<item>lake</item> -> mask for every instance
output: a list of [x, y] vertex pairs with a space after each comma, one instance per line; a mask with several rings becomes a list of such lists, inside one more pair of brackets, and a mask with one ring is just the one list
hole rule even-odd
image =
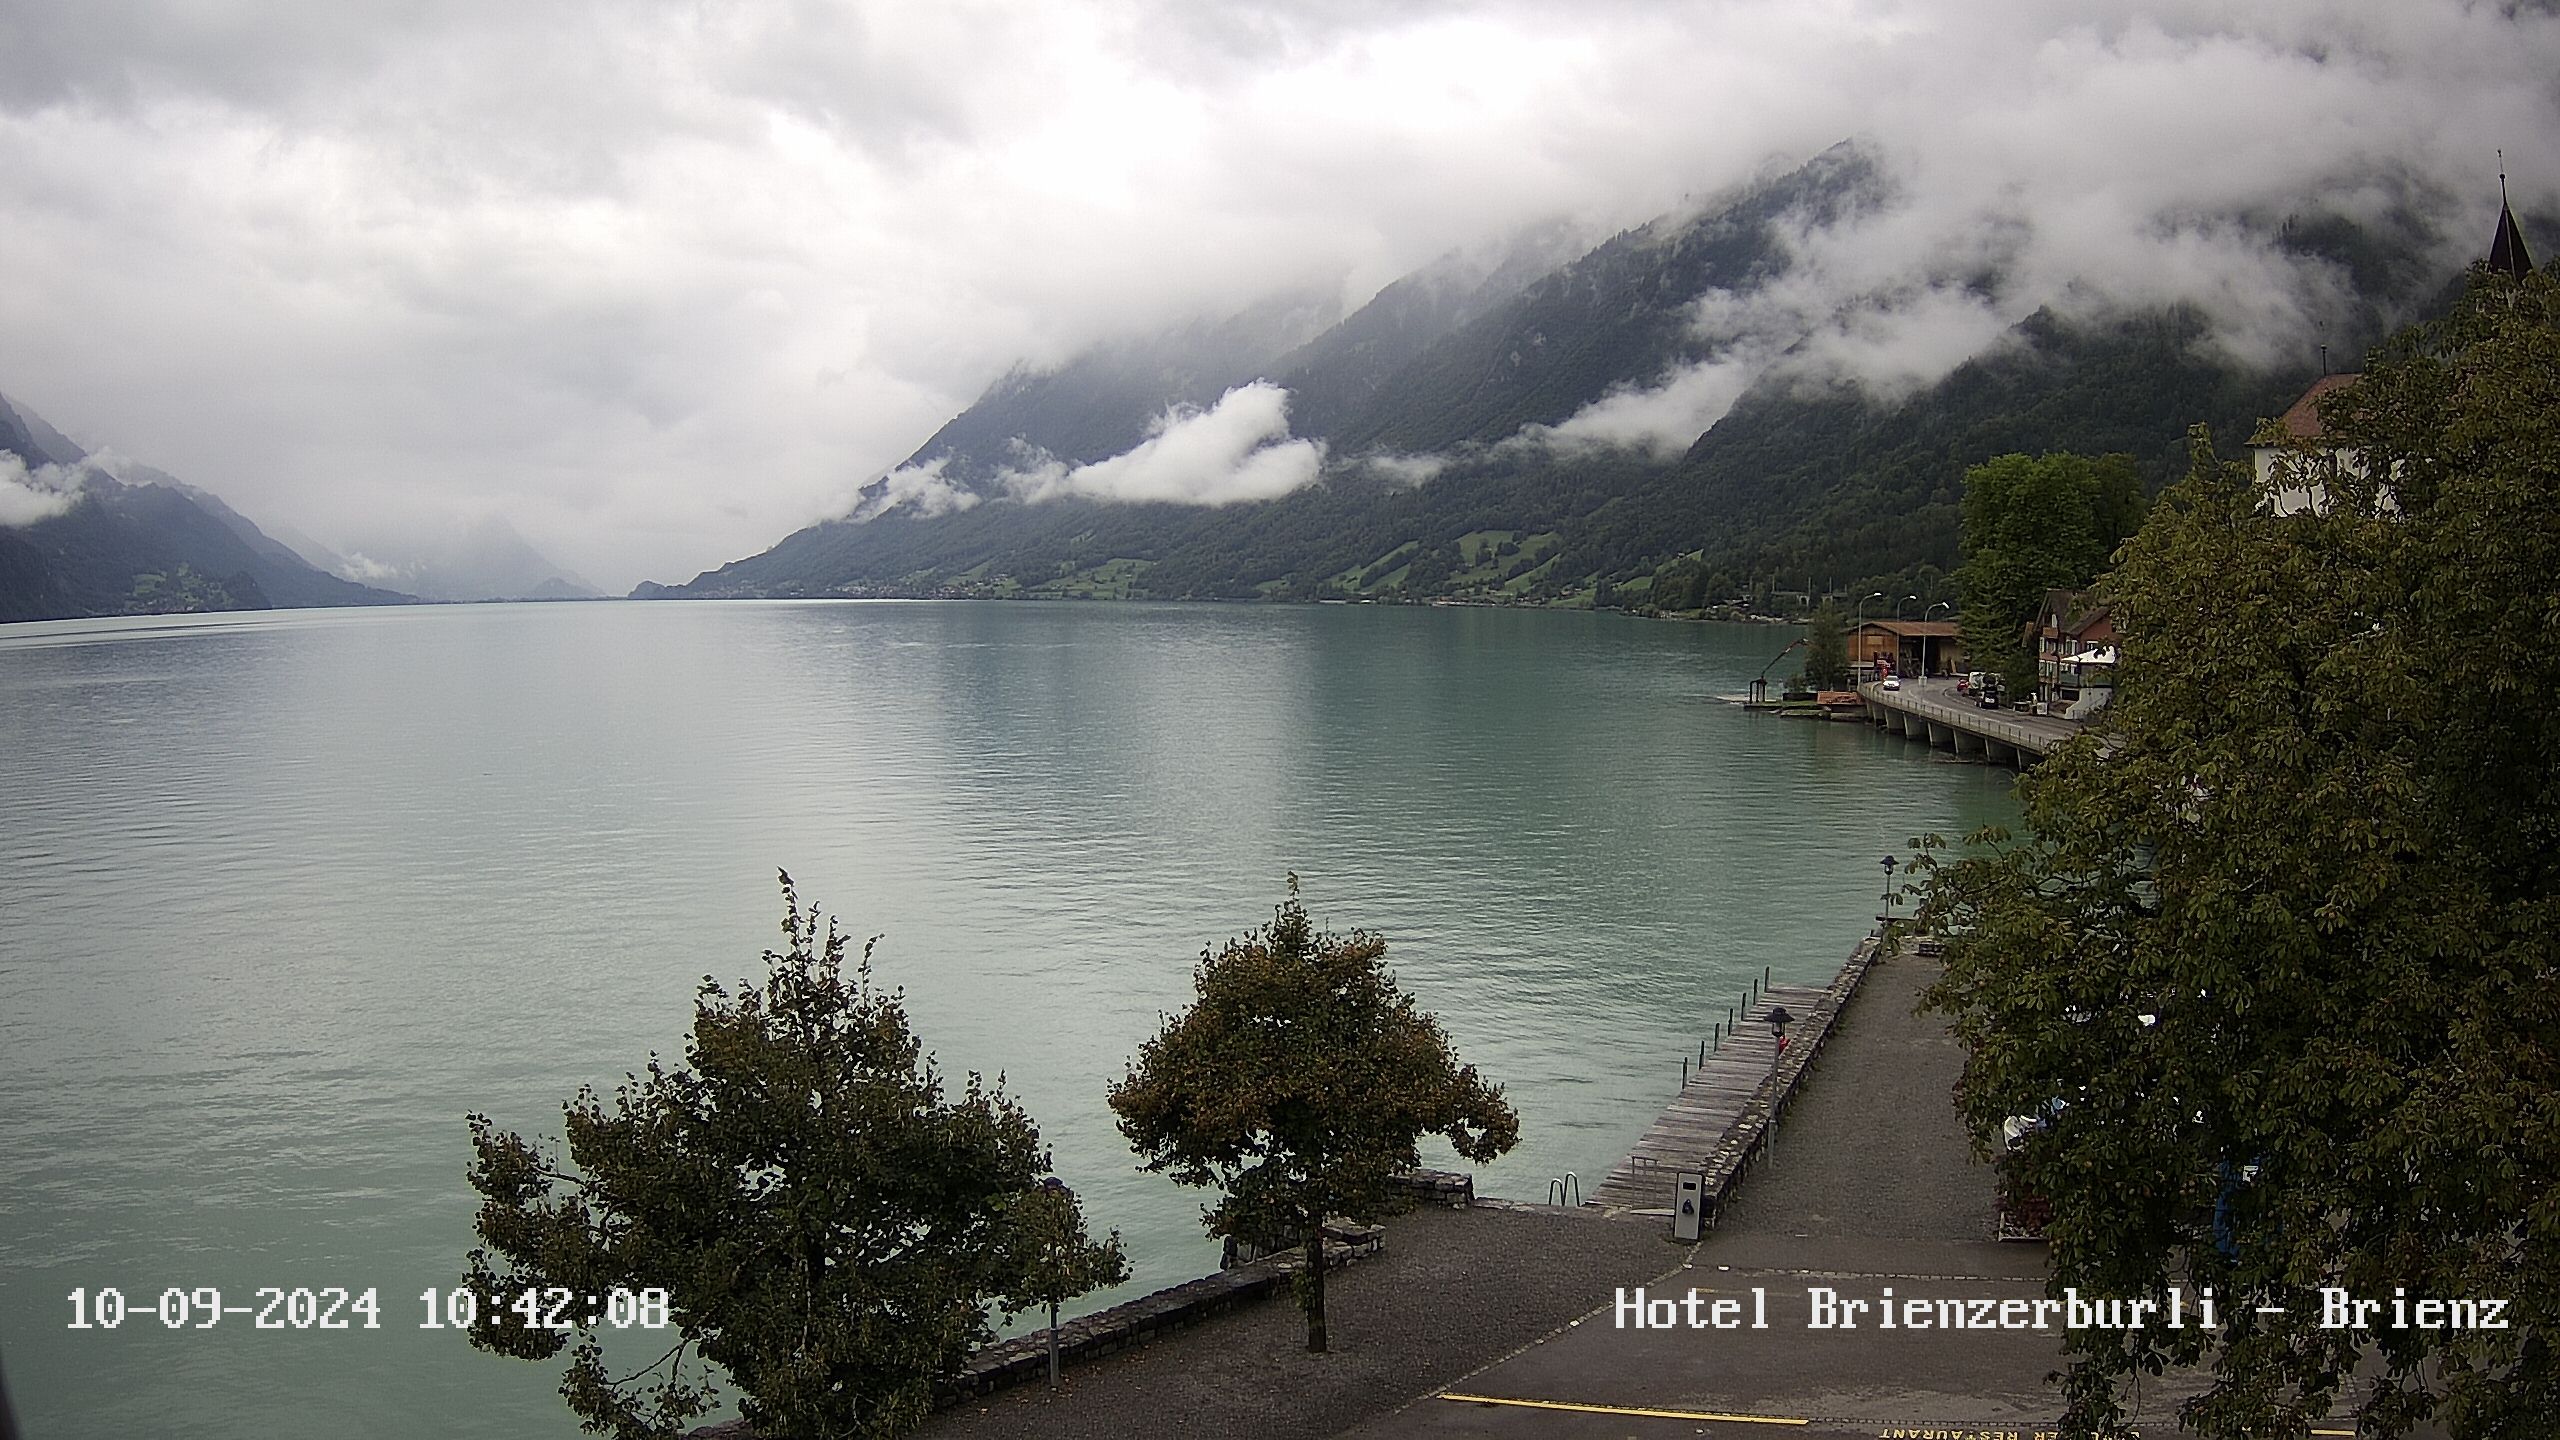
[[[466, 1111], [554, 1135], [563, 1098], [681, 1049], [701, 977], [747, 978], [779, 933], [778, 868], [876, 952], [946, 1074], [998, 1071], [1041, 1126], [1094, 1225], [1124, 1232], [1143, 1291], [1214, 1268], [1195, 1193], [1136, 1170], [1102, 1097], [1164, 1013], [1184, 1006], [1199, 952], [1268, 919], [1292, 870], [1319, 925], [1381, 931], [1398, 977], [1522, 1113], [1522, 1145], [1478, 1177], [1481, 1192], [1535, 1201], [1566, 1171], [1594, 1183], [1667, 1100], [1703, 1034], [1754, 976], [1826, 980], [1872, 922], [1886, 855], [1917, 833], [2015, 821], [2008, 776], [1857, 726], [1781, 720], [1725, 706], [1795, 633], [1587, 614], [1365, 606], [662, 602], [261, 613], [0, 626], [0, 1356], [30, 1435], [575, 1436], [553, 1365], [492, 1358], [421, 1322], [420, 1291], [456, 1285], [471, 1233]], [[380, 1330], [164, 1329], [148, 1310], [167, 1287], [375, 1289]], [[71, 1291], [109, 1287], [140, 1308], [117, 1329], [72, 1329]]]

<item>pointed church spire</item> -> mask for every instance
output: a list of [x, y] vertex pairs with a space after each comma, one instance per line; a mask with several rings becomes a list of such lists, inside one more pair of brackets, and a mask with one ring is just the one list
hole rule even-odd
[[2487, 259], [2490, 269], [2521, 279], [2533, 269], [2534, 265], [2508, 201], [2506, 177], [2503, 167], [2503, 150], [2500, 149], [2501, 214]]

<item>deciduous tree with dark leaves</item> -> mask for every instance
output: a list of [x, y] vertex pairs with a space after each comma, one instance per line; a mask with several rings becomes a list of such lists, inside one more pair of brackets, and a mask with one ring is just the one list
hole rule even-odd
[[1516, 1145], [1519, 1122], [1499, 1089], [1460, 1061], [1435, 1018], [1420, 1011], [1383, 965], [1385, 942], [1373, 933], [1319, 933], [1305, 914], [1294, 875], [1273, 923], [1203, 956], [1196, 974], [1198, 1000], [1144, 1045], [1109, 1101], [1145, 1168], [1222, 1194], [1204, 1216], [1210, 1233], [1256, 1240], [1283, 1236], [1303, 1245], [1304, 1263], [1296, 1282], [1311, 1351], [1326, 1351], [1324, 1223], [1333, 1216], [1370, 1221], [1390, 1204], [1392, 1177], [1418, 1164], [1420, 1136], [1444, 1135], [1461, 1157], [1482, 1164]]
[[483, 1197], [465, 1283], [484, 1298], [663, 1290], [673, 1319], [649, 1366], [619, 1378], [606, 1359], [603, 1328], [578, 1305], [562, 1306], [562, 1329], [525, 1323], [525, 1314], [484, 1299], [469, 1335], [475, 1347], [535, 1360], [572, 1350], [561, 1392], [587, 1429], [627, 1440], [676, 1435], [717, 1401], [706, 1361], [734, 1381], [744, 1417], [762, 1437], [889, 1437], [910, 1429], [930, 1412], [933, 1386], [988, 1337], [990, 1306], [1018, 1309], [1073, 1294], [1107, 1265], [1064, 1274], [1036, 1266], [1056, 1218], [1037, 1197], [1048, 1162], [1030, 1117], [976, 1074], [952, 1097], [911, 1030], [900, 998], [871, 981], [869, 944], [851, 968], [837, 926], [802, 908], [784, 874], [786, 949], [766, 952], [763, 983], [703, 981], [683, 1066], [651, 1062], [607, 1099], [589, 1087], [565, 1105], [566, 1167], [552, 1151], [474, 1114], [470, 1181]]
[[[2222, 1327], [2071, 1332], [2068, 1433], [2095, 1435], [2123, 1422], [2127, 1378], [2173, 1366], [2210, 1366], [2211, 1382], [2181, 1417], [2192, 1432], [2216, 1438], [2306, 1433], [2343, 1398], [2368, 1436], [2439, 1423], [2459, 1440], [2548, 1436], [2560, 1404], [2560, 740], [2560, 284], [2479, 273], [2451, 317], [2397, 338], [2324, 407], [2327, 451], [2293, 457], [2328, 491], [2325, 507], [2275, 515], [2245, 466], [2220, 461], [2200, 434], [2190, 476], [2164, 494], [2106, 582], [2123, 651], [2119, 694], [2099, 725], [2021, 780], [2029, 840], [1923, 854], [1921, 922], [1949, 937], [1947, 972], [1933, 993], [1969, 1049], [1959, 1105], [1987, 1147], [2010, 1116], [2043, 1119], [2012, 1159], [2018, 1181], [2049, 1198], [2052, 1284], [2117, 1298], [2212, 1286]], [[2384, 1305], [2361, 1325], [2325, 1327], [2321, 1287]], [[2418, 1300], [2464, 1302], [2469, 1327], [2419, 1324]]]

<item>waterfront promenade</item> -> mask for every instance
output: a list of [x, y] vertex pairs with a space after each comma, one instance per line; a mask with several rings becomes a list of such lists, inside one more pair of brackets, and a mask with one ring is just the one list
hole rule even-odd
[[[1961, 1054], [1938, 1020], [1912, 1013], [1934, 966], [1903, 956], [1871, 967], [1787, 1114], [1780, 1146], [1745, 1176], [1718, 1228], [1696, 1247], [1669, 1242], [1667, 1219], [1535, 1207], [1421, 1211], [1391, 1222], [1383, 1255], [1332, 1276], [1328, 1287], [1335, 1354], [1306, 1356], [1296, 1308], [1281, 1299], [1217, 1318], [1154, 1343], [1068, 1372], [1060, 1392], [1025, 1385], [937, 1417], [927, 1436], [1171, 1437], [1226, 1433], [1277, 1436], [1672, 1436], [1783, 1433], [1869, 1440], [1898, 1426], [2036, 1431], [2057, 1409], [2043, 1379], [2060, 1358], [2054, 1337], [2034, 1334], [1811, 1334], [1803, 1330], [1805, 1287], [1825, 1283], [1852, 1294], [1887, 1284], [1938, 1286], [1947, 1295], [2039, 1296], [2043, 1249], [1992, 1242], [1991, 1177], [1972, 1157], [1948, 1099]], [[1622, 1332], [1609, 1323], [1618, 1290], [1691, 1287], [1739, 1295], [1755, 1284], [1770, 1291], [1772, 1329], [1764, 1332]], [[1621, 1413], [1629, 1408], [1755, 1417], [1749, 1424]]]
[[1768, 1330], [1618, 1329], [1613, 1306], [1345, 1434], [1371, 1440], [1396, 1436], [1593, 1437], [1777, 1434], [1826, 1440], [1908, 1433], [2026, 1438], [2049, 1431], [2060, 1407], [2044, 1378], [2060, 1361], [2058, 1336], [2033, 1332], [1810, 1330], [1808, 1292], [1816, 1287], [1870, 1299], [1889, 1286], [1905, 1297], [2027, 1300], [2042, 1295], [2043, 1247], [1994, 1242], [1991, 1173], [1974, 1160], [1949, 1098], [1962, 1052], [1937, 1020], [1913, 1011], [1936, 966], [1906, 954], [1873, 966], [1788, 1114], [1782, 1145], [1743, 1182], [1717, 1228], [1697, 1247], [1677, 1253], [1648, 1294], [1678, 1296], [1695, 1286], [1708, 1300], [1766, 1294]]
[[[1592, 1210], [1513, 1206], [1421, 1211], [1390, 1223], [1386, 1252], [1328, 1281], [1334, 1354], [1306, 1355], [1298, 1312], [1284, 1298], [1235, 1312], [1067, 1373], [1060, 1392], [1029, 1385], [941, 1414], [921, 1433], [934, 1437], [1052, 1436], [1067, 1440], [1168, 1440], [1197, 1436], [1614, 1440], [1702, 1436], [1856, 1440], [1913, 1435], [2034, 1440], [2050, 1435], [2060, 1406], [2047, 1377], [2065, 1361], [2055, 1331], [1809, 1329], [1809, 1291], [1820, 1286], [1846, 1296], [2030, 1302], [2044, 1294], [2045, 1248], [1992, 1241], [1992, 1177], [1973, 1157], [1949, 1098], [1962, 1053], [1941, 1022], [1914, 1009], [1938, 967], [1907, 953], [1872, 966], [1786, 1115], [1782, 1145], [1743, 1179], [1718, 1227], [1696, 1246], [1670, 1244], [1662, 1217], [1608, 1218]], [[1707, 1301], [1767, 1292], [1769, 1330], [1633, 1330], [1613, 1324], [1620, 1290], [1658, 1296], [1698, 1289]], [[2170, 1437], [2181, 1386], [2147, 1379], [2136, 1397], [2136, 1433]], [[2354, 1427], [2340, 1418], [2312, 1434], [2347, 1438]]]

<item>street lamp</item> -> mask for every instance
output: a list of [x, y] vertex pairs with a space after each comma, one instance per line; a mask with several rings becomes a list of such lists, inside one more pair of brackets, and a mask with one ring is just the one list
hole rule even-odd
[[[1863, 607], [1866, 601], [1885, 598], [1884, 592], [1874, 592], [1858, 600], [1855, 612], [1856, 618], [1855, 632], [1858, 636], [1862, 650], [1866, 649], [1866, 639], [1863, 629]], [[1871, 666], [1873, 660], [1869, 657], [1861, 662]]]
[[[1927, 623], [1930, 617], [1940, 608], [1952, 608], [1953, 602], [1942, 602], [1935, 602], [1924, 611], [1923, 624]], [[1929, 647], [1929, 637], [1924, 636], [1922, 641], [1924, 658], [1924, 670], [1929, 668], [1925, 662]]]
[[1889, 926], [1893, 918], [1893, 906], [1895, 898], [1893, 887], [1893, 877], [1897, 862], [1893, 856], [1887, 855], [1880, 860], [1884, 873], [1884, 890], [1882, 898], [1885, 912], [1880, 918]]

